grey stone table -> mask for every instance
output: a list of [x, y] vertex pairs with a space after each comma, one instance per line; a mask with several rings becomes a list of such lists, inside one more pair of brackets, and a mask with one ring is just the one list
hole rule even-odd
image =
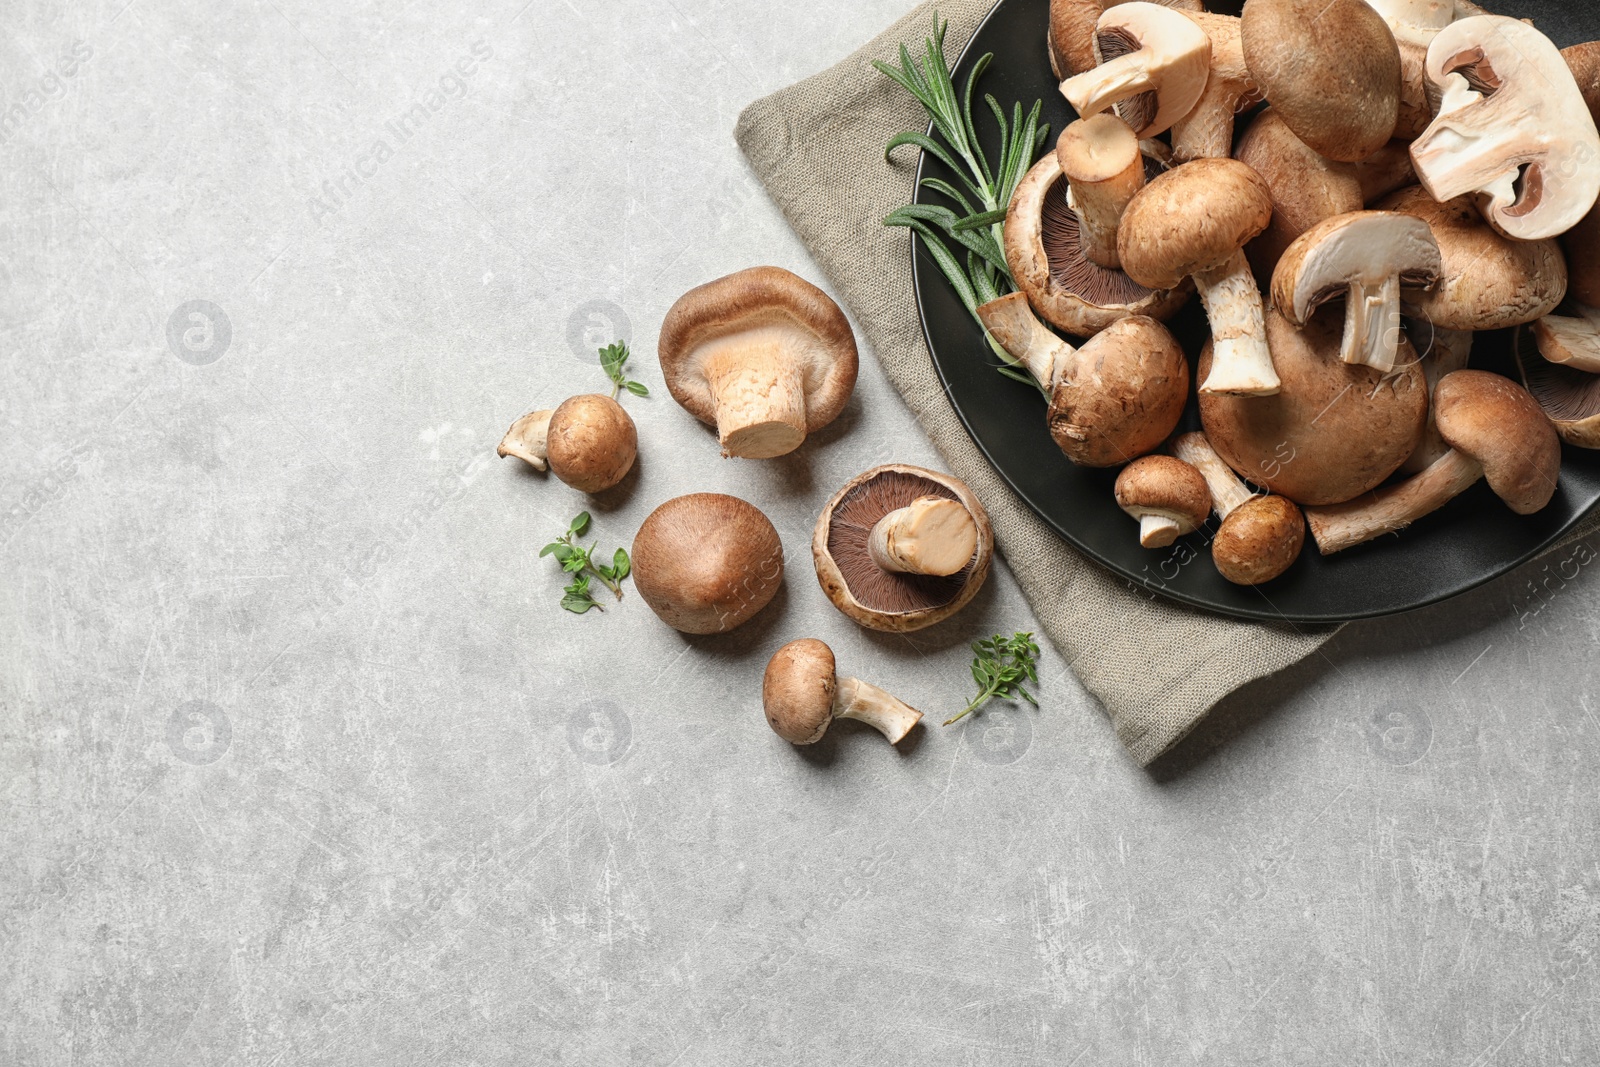
[[0, 348], [5, 368], [0, 493], [0, 1064], [72, 1064], [1585, 1064], [1596, 1063], [1600, 690], [1593, 665], [1600, 612], [1590, 546], [1442, 608], [1346, 632], [1322, 657], [1240, 694], [1152, 774], [1137, 770], [1058, 656], [1045, 657], [1039, 712], [1000, 710], [894, 749], [849, 723], [811, 752], [784, 745], [761, 722], [758, 676], [773, 648], [806, 633], [832, 642], [845, 666], [938, 715], [965, 702], [969, 640], [1030, 625], [1029, 611], [1005, 570], [958, 620], [906, 639], [860, 633], [824, 601], [806, 561], [809, 524], [835, 486], [878, 461], [938, 462], [869, 358], [847, 415], [787, 460], [734, 463], [663, 393], [629, 403], [645, 443], [639, 476], [592, 505], [599, 541], [625, 544], [649, 509], [675, 493], [716, 488], [761, 502], [782, 532], [792, 565], [785, 593], [758, 622], [724, 639], [685, 639], [659, 625], [637, 597], [580, 619], [558, 610], [559, 580], [536, 550], [584, 501], [492, 451], [505, 425], [529, 406], [602, 385], [590, 350], [616, 334], [634, 340], [640, 378], [659, 386], [652, 338], [667, 307], [688, 286], [757, 262], [817, 274], [738, 158], [730, 133], [742, 104], [825, 66], [893, 20], [904, 0], [377, 3], [19, 2], [0, 11]]

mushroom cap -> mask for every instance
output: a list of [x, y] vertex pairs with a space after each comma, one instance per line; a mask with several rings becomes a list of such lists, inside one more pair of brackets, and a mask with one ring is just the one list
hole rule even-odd
[[821, 739], [831, 723], [837, 686], [835, 657], [829, 646], [819, 640], [807, 638], [790, 642], [779, 649], [770, 659], [764, 674], [762, 691], [764, 712], [769, 725], [783, 739], [795, 745], [809, 745]]
[[824, 291], [789, 271], [775, 266], [757, 266], [734, 273], [690, 289], [673, 304], [663, 321], [658, 348], [663, 378], [674, 399], [699, 420], [714, 427], [717, 423], [716, 405], [703, 368], [708, 354], [753, 339], [787, 354], [801, 366], [808, 434], [833, 422], [849, 400], [857, 378], [859, 357], [852, 329], [842, 310]]
[[[989, 573], [993, 555], [993, 530], [984, 507], [964, 483], [950, 475], [907, 464], [891, 464], [873, 468], [852, 479], [831, 498], [818, 518], [811, 544], [819, 586], [839, 610], [866, 628], [888, 632], [909, 632], [929, 627], [955, 614], [978, 593]], [[873, 527], [887, 514], [928, 496], [957, 500], [968, 510], [978, 530], [978, 543], [971, 562], [961, 571], [946, 577], [887, 572], [870, 555], [869, 540]]]
[[1214, 268], [1229, 260], [1268, 225], [1272, 210], [1271, 194], [1265, 182], [1250, 166], [1232, 159], [1197, 159], [1158, 176], [1129, 202], [1119, 233], [1118, 248], [1124, 271], [1138, 283], [1155, 288], [1171, 289], [1185, 278]]
[[1533, 330], [1525, 326], [1516, 333], [1515, 350], [1519, 371], [1525, 386], [1551, 422], [1561, 440], [1576, 447], [1600, 450], [1600, 375], [1550, 362], [1535, 349]]
[[1567, 290], [1567, 268], [1556, 240], [1520, 241], [1503, 237], [1485, 222], [1470, 197], [1462, 197], [1440, 204], [1419, 186], [1411, 186], [1379, 202], [1379, 209], [1415, 215], [1429, 224], [1441, 252], [1442, 268], [1439, 283], [1427, 293], [1408, 296], [1424, 316], [1442, 329], [1478, 331], [1504, 328], [1531, 322], [1551, 312], [1560, 304]]
[[1050, 151], [1039, 159], [1020, 182], [1009, 205], [1004, 231], [1004, 253], [1015, 280], [1041, 318], [1067, 333], [1090, 338], [1118, 320], [1137, 314], [1165, 320], [1177, 312], [1188, 298], [1188, 287], [1179, 283], [1156, 291], [1134, 282], [1126, 273], [1094, 263], [1083, 251], [1079, 219], [1067, 203], [1068, 184], [1056, 153]]
[[1156, 449], [1175, 429], [1187, 404], [1190, 380], [1189, 364], [1180, 345], [1165, 326], [1145, 316], [1120, 319], [1084, 345], [1056, 381], [1049, 400], [1048, 423], [1052, 438], [1073, 463], [1091, 467], [1116, 467]]
[[[1215, 449], [1242, 478], [1307, 506], [1345, 502], [1378, 486], [1398, 469], [1422, 439], [1428, 407], [1428, 386], [1410, 340], [1401, 338], [1396, 368], [1388, 375], [1361, 364], [1345, 364], [1340, 358], [1343, 317], [1327, 313], [1314, 316], [1305, 328], [1296, 328], [1274, 308], [1265, 315], [1266, 338], [1283, 387], [1278, 395], [1263, 397], [1200, 396], [1200, 411], [1206, 434]], [[1209, 342], [1199, 362], [1202, 377], [1209, 372], [1211, 349]]]
[[1274, 305], [1292, 322], [1302, 325], [1322, 304], [1346, 295], [1351, 283], [1377, 286], [1386, 277], [1398, 277], [1403, 286], [1426, 287], [1437, 279], [1442, 268], [1441, 255], [1427, 222], [1401, 212], [1355, 211], [1323, 220], [1306, 230], [1287, 249], [1275, 269], [1271, 290]]
[[614, 486], [624, 478], [632, 467], [637, 454], [637, 431], [634, 422], [620, 404], [610, 397], [596, 393], [570, 397], [557, 407], [550, 418], [546, 442], [549, 469], [564, 483], [586, 493], [597, 493]]
[[1532, 514], [1549, 504], [1557, 486], [1561, 463], [1560, 438], [1536, 400], [1527, 391], [1509, 379], [1483, 370], [1460, 370], [1444, 376], [1434, 389], [1434, 415], [1440, 434], [1452, 448], [1478, 461], [1492, 490], [1517, 514]]
[[1119, 507], [1133, 517], [1141, 519], [1148, 515], [1155, 515], [1177, 522], [1181, 535], [1193, 532], [1206, 522], [1212, 507], [1212, 498], [1204, 478], [1192, 465], [1174, 457], [1163, 455], [1146, 455], [1128, 465], [1119, 475], [1115, 484], [1115, 496]]
[[1321, 220], [1363, 208], [1364, 202], [1360, 181], [1352, 165], [1329, 160], [1301, 141], [1274, 108], [1266, 108], [1250, 123], [1236, 145], [1234, 157], [1253, 168], [1268, 186], [1273, 213], [1267, 228], [1245, 248], [1257, 278], [1267, 282], [1284, 251], [1299, 235]]
[[1312, 148], [1331, 159], [1352, 163], [1368, 157], [1389, 141], [1397, 123], [1401, 78], [1400, 56], [1393, 34], [1385, 20], [1363, 0], [1247, 0], [1242, 13], [1242, 42], [1247, 65], [1266, 98], [1295, 133]]
[[1281, 576], [1299, 557], [1305, 540], [1306, 526], [1303, 514], [1293, 502], [1280, 495], [1255, 496], [1237, 508], [1223, 521], [1212, 544], [1213, 560], [1223, 577], [1234, 584], [1252, 586], [1262, 584]]
[[683, 633], [720, 634], [741, 625], [769, 603], [783, 581], [783, 553], [780, 539], [770, 520], [756, 507], [736, 497], [711, 493], [695, 493], [668, 500], [648, 515], [635, 537], [632, 553], [632, 575], [641, 597], [664, 622]]
[[1597, 206], [1571, 230], [1559, 238], [1568, 273], [1568, 296], [1586, 307], [1600, 307], [1600, 206]]

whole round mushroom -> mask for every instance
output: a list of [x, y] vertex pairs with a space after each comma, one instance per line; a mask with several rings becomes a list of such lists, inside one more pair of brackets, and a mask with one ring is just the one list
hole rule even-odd
[[742, 625], [770, 602], [783, 582], [783, 554], [781, 540], [769, 519], [758, 508], [736, 497], [712, 493], [696, 493], [670, 499], [651, 512], [636, 534], [632, 549], [632, 575], [640, 595], [660, 619], [681, 632], [692, 634], [720, 634]]
[[1296, 562], [1303, 547], [1306, 527], [1302, 513], [1294, 503], [1281, 495], [1255, 495], [1242, 483], [1212, 447], [1203, 433], [1190, 433], [1179, 436], [1173, 443], [1173, 454], [1201, 474], [1221, 523], [1211, 545], [1214, 565], [1225, 579], [1237, 585], [1256, 586], [1278, 578]]
[[1177, 538], [1193, 532], [1203, 525], [1211, 512], [1212, 499], [1203, 475], [1190, 464], [1172, 456], [1150, 455], [1134, 461], [1120, 473], [1114, 487], [1115, 497], [1120, 508], [1140, 523], [1140, 545], [1146, 548], [1165, 548], [1173, 544]]
[[889, 632], [912, 632], [949, 618], [973, 599], [988, 577], [993, 557], [993, 532], [987, 513], [971, 490], [956, 477], [905, 463], [876, 467], [850, 480], [828, 502], [817, 520], [811, 545], [819, 586], [839, 610], [865, 628]]
[[496, 449], [499, 457], [516, 456], [542, 472], [547, 469], [566, 484], [586, 493], [597, 493], [613, 487], [627, 475], [637, 457], [637, 429], [629, 414], [612, 398], [594, 393], [570, 397], [555, 408], [531, 412], [514, 422]]
[[783, 268], [766, 266], [746, 269], [691, 289], [671, 307], [662, 325], [658, 350], [664, 381], [675, 400], [698, 419], [717, 429], [724, 456], [770, 458], [787, 454], [839, 415], [852, 393], [858, 373], [858, 353], [852, 329], [840, 307], [820, 289]]
[[771, 657], [765, 671], [762, 690], [764, 714], [771, 729], [786, 741], [799, 747], [819, 742], [835, 719], [846, 718], [864, 722], [884, 735], [891, 745], [903, 740], [922, 718], [922, 713], [878, 687], [854, 678], [838, 678], [835, 655], [826, 643], [809, 638], [788, 642]]

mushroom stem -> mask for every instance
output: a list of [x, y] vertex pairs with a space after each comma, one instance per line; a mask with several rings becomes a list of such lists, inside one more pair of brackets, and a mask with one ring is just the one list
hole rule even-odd
[[1211, 45], [1210, 69], [1205, 87], [1198, 101], [1188, 114], [1175, 122], [1171, 128], [1173, 156], [1180, 163], [1202, 158], [1224, 158], [1232, 154], [1235, 120], [1247, 99], [1255, 95], [1255, 89], [1243, 56], [1239, 17], [1203, 12], [1188, 12], [1188, 16], [1205, 31]]
[[808, 431], [804, 383], [800, 367], [786, 355], [785, 340], [773, 329], [762, 327], [734, 335], [713, 344], [704, 357], [704, 373], [713, 397], [719, 439], [725, 456], [759, 459], [784, 455], [799, 446]]
[[1145, 49], [1139, 49], [1104, 63], [1062, 82], [1059, 89], [1081, 117], [1093, 117], [1127, 98], [1158, 88], [1158, 82], [1149, 67], [1151, 53]]
[[1193, 466], [1204, 477], [1211, 494], [1214, 510], [1220, 519], [1225, 519], [1255, 496], [1213, 448], [1203, 433], [1192, 432], [1182, 435], [1173, 441], [1171, 452], [1175, 457]]
[[1170, 546], [1183, 531], [1183, 527], [1175, 520], [1166, 516], [1154, 514], [1145, 514], [1140, 521], [1140, 547], [1151, 548], [1160, 548]]
[[1013, 293], [980, 306], [977, 313], [987, 330], [1008, 354], [1026, 368], [1048, 395], [1077, 354], [1076, 350], [1064, 342], [1040, 322], [1023, 294]]
[[1193, 275], [1208, 316], [1214, 342], [1212, 370], [1198, 391], [1212, 395], [1264, 396], [1277, 394], [1282, 389], [1265, 338], [1261, 296], [1243, 250], [1236, 252], [1219, 266]]
[[1401, 336], [1400, 307], [1400, 279], [1398, 275], [1389, 275], [1375, 285], [1351, 285], [1346, 300], [1346, 318], [1340, 358], [1347, 364], [1363, 364], [1385, 373], [1393, 370]]
[[[1437, 382], [1446, 375], [1467, 367], [1473, 342], [1473, 333], [1469, 331], [1453, 331], [1435, 327], [1431, 347], [1422, 366], [1430, 399]], [[1412, 475], [1420, 473], [1451, 450], [1438, 430], [1431, 398], [1422, 440], [1400, 469], [1401, 473]]]
[[868, 538], [868, 550], [873, 561], [886, 571], [944, 577], [959, 573], [971, 560], [978, 541], [977, 527], [971, 515], [959, 501], [944, 497], [926, 496], [883, 516], [874, 526]]
[[1478, 461], [1453, 448], [1418, 474], [1404, 482], [1377, 490], [1369, 495], [1344, 504], [1306, 508], [1305, 512], [1312, 534], [1322, 555], [1329, 555], [1405, 528], [1415, 521], [1437, 510], [1469, 488], [1483, 476], [1483, 467]]
[[1122, 266], [1117, 250], [1118, 226], [1128, 203], [1147, 181], [1139, 141], [1130, 127], [1114, 115], [1102, 114], [1070, 123], [1057, 143], [1056, 156], [1071, 190], [1071, 205], [1080, 219], [1082, 250], [1091, 261], [1113, 270]]
[[496, 449], [499, 457], [513, 456], [522, 459], [539, 471], [548, 470], [548, 431], [554, 409], [543, 409], [525, 415], [512, 424]]
[[853, 678], [838, 678], [832, 712], [836, 718], [848, 718], [863, 722], [879, 731], [894, 745], [903, 739], [922, 718], [922, 713], [899, 700], [880, 688]]

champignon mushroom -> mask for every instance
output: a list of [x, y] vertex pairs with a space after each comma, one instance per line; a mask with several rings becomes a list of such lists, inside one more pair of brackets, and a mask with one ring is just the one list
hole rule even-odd
[[1246, 246], [1246, 254], [1258, 278], [1265, 285], [1269, 284], [1275, 267], [1290, 243], [1321, 220], [1361, 209], [1365, 202], [1359, 178], [1353, 165], [1329, 160], [1299, 139], [1274, 108], [1265, 108], [1243, 131], [1233, 155], [1257, 172], [1267, 186], [1273, 211], [1267, 227]]
[[1370, 206], [1399, 189], [1416, 184], [1416, 177], [1410, 154], [1409, 142], [1397, 139], [1391, 141], [1371, 156], [1352, 165], [1361, 190], [1363, 206]]
[[[1090, 69], [1100, 61], [1095, 53], [1095, 32], [1097, 22], [1106, 10], [1129, 0], [1051, 0], [1050, 4], [1047, 43], [1052, 71], [1056, 79], [1060, 81]], [[1201, 0], [1154, 0], [1163, 6], [1181, 10], [1198, 11], [1204, 9]]]
[[1530, 322], [1549, 313], [1561, 302], [1567, 286], [1567, 270], [1556, 240], [1518, 241], [1503, 237], [1487, 224], [1467, 197], [1440, 204], [1419, 187], [1410, 187], [1379, 203], [1379, 209], [1413, 215], [1428, 223], [1441, 253], [1441, 279], [1430, 291], [1407, 294], [1421, 315], [1442, 329], [1478, 331], [1505, 328]]
[[1418, 474], [1450, 450], [1438, 430], [1431, 401], [1433, 391], [1444, 376], [1467, 367], [1474, 341], [1474, 334], [1469, 331], [1448, 330], [1411, 316], [1407, 321], [1408, 336], [1416, 338], [1413, 346], [1421, 350], [1421, 364], [1430, 400], [1429, 411], [1421, 441], [1399, 470], [1404, 474]]
[[[1079, 337], [1091, 337], [1120, 319], [1141, 315], [1164, 320], [1172, 316], [1189, 297], [1185, 285], [1157, 291], [1138, 285], [1120, 269], [1102, 266], [1087, 256], [1081, 220], [1068, 201], [1069, 183], [1062, 171], [1060, 153], [1046, 153], [1029, 171], [1012, 196], [1004, 229], [1004, 251], [1012, 275], [1039, 315], [1060, 329]], [[1094, 191], [1086, 194], [1093, 203]]]
[[1600, 41], [1591, 41], [1563, 49], [1561, 53], [1592, 116], [1600, 123]]
[[820, 586], [839, 610], [866, 628], [890, 632], [909, 632], [929, 627], [955, 614], [977, 594], [988, 576], [993, 557], [993, 533], [986, 511], [968, 487], [955, 477], [912, 465], [894, 464], [873, 468], [846, 483], [824, 507], [813, 532], [812, 553]]
[[[1266, 314], [1266, 333], [1283, 385], [1281, 392], [1267, 399], [1201, 395], [1200, 414], [1208, 439], [1230, 466], [1248, 480], [1302, 504], [1330, 504], [1350, 499], [1382, 483], [1401, 465], [1420, 440], [1428, 402], [1424, 378], [1409, 340], [1402, 340], [1395, 370], [1386, 374], [1360, 364], [1346, 364], [1337, 358], [1341, 342], [1341, 325], [1328, 317], [1316, 317], [1304, 328], [1295, 328], [1275, 308]], [[1211, 359], [1210, 346], [1202, 354], [1200, 368], [1203, 375]]]
[[1111, 107], [1142, 139], [1163, 133], [1194, 107], [1206, 85], [1210, 62], [1211, 42], [1203, 30], [1183, 13], [1152, 3], [1136, 0], [1107, 9], [1097, 22], [1093, 43], [1098, 65], [1062, 82], [1059, 89], [1082, 117], [1091, 117]]
[[769, 603], [783, 581], [783, 553], [780, 539], [771, 522], [759, 509], [740, 499], [722, 494], [695, 493], [668, 500], [650, 513], [636, 534], [632, 550], [632, 574], [640, 595], [663, 622], [686, 634], [720, 634], [743, 624]]
[[997, 343], [1033, 375], [1048, 399], [1048, 424], [1052, 438], [1070, 460], [1082, 466], [1115, 467], [1154, 450], [1175, 428], [1187, 402], [1190, 371], [1182, 349], [1164, 325], [1143, 316], [1122, 318], [1075, 350], [1038, 321], [1023, 294], [1014, 293], [980, 306], [976, 313]]
[[1432, 120], [1436, 94], [1432, 92], [1425, 72], [1427, 49], [1439, 31], [1457, 19], [1485, 13], [1473, 3], [1458, 4], [1450, 0], [1367, 0], [1389, 26], [1396, 40], [1401, 61], [1401, 82], [1398, 118], [1394, 136], [1407, 142], [1421, 134]]
[[520, 457], [540, 472], [548, 469], [566, 484], [586, 493], [597, 493], [613, 487], [627, 475], [637, 456], [637, 429], [632, 419], [616, 400], [596, 393], [570, 397], [556, 408], [532, 412], [514, 422], [497, 448], [498, 455]]
[[1291, 323], [1303, 327], [1320, 306], [1343, 295], [1346, 308], [1341, 358], [1348, 363], [1361, 363], [1385, 373], [1393, 369], [1401, 335], [1401, 287], [1426, 287], [1436, 281], [1442, 268], [1439, 248], [1426, 221], [1398, 212], [1360, 211], [1328, 218], [1310, 228], [1291, 244], [1274, 271], [1272, 290], [1273, 303]]
[[1226, 158], [1232, 153], [1235, 118], [1260, 100], [1260, 94], [1245, 62], [1241, 39], [1241, 26], [1239, 17], [1200, 11], [1189, 15], [1206, 34], [1211, 44], [1211, 59], [1205, 88], [1194, 108], [1173, 124], [1172, 132], [1174, 158], [1181, 162], [1204, 158]]
[[658, 349], [664, 380], [676, 401], [702, 422], [716, 427], [724, 456], [771, 458], [794, 451], [808, 435], [833, 422], [848, 401], [858, 374], [858, 354], [851, 326], [837, 304], [817, 287], [782, 268], [756, 266], [697, 287], [677, 299], [663, 322]]
[[1116, 115], [1104, 113], [1070, 123], [1059, 138], [1055, 153], [1070, 190], [1070, 206], [1077, 217], [1083, 254], [1095, 264], [1114, 270], [1121, 268], [1117, 250], [1117, 233], [1128, 202], [1147, 182], [1146, 161], [1133, 130]]
[[1382, 17], [1362, 0], [1248, 0], [1243, 8], [1241, 32], [1244, 56], [1253, 78], [1270, 104], [1304, 143], [1331, 159], [1352, 163], [1369, 157], [1388, 142], [1396, 129], [1401, 79], [1400, 58], [1394, 36]]
[[1174, 455], [1198, 471], [1206, 483], [1221, 524], [1212, 542], [1213, 561], [1222, 577], [1236, 585], [1257, 586], [1281, 576], [1297, 560], [1304, 544], [1305, 522], [1298, 506], [1280, 495], [1255, 496], [1231, 471], [1201, 432], [1180, 435], [1173, 443]]
[[1527, 515], [1547, 506], [1557, 487], [1561, 458], [1558, 435], [1531, 395], [1509, 379], [1479, 370], [1462, 370], [1443, 377], [1434, 393], [1436, 421], [1452, 450], [1421, 473], [1404, 482], [1337, 506], [1306, 509], [1311, 530], [1322, 555], [1329, 555], [1405, 528], [1459, 495], [1482, 478], [1515, 513]]
[[1199, 387], [1202, 394], [1265, 396], [1276, 392], [1280, 385], [1262, 330], [1262, 302], [1242, 248], [1266, 227], [1272, 212], [1270, 194], [1264, 181], [1249, 166], [1231, 159], [1200, 159], [1159, 176], [1135, 196], [1125, 212], [1119, 235], [1119, 252], [1125, 273], [1147, 287], [1168, 289], [1193, 276], [1206, 308], [1217, 352], [1212, 372]]
[[1600, 374], [1600, 309], [1573, 306], [1574, 315], [1548, 315], [1536, 321], [1532, 326], [1538, 351], [1545, 360], [1591, 374]]
[[1442, 90], [1437, 118], [1412, 145], [1412, 158], [1421, 184], [1440, 202], [1475, 193], [1484, 201], [1483, 214], [1492, 226], [1509, 237], [1529, 241], [1556, 236], [1572, 228], [1595, 206], [1600, 193], [1600, 132], [1561, 53], [1545, 35], [1522, 21], [1498, 16], [1478, 16], [1454, 22], [1437, 33], [1428, 51], [1426, 76]]
[[1532, 330], [1525, 327], [1517, 331], [1514, 348], [1522, 381], [1552, 424], [1561, 440], [1576, 447], [1600, 450], [1600, 375], [1549, 362], [1536, 350]]
[[922, 713], [875, 686], [853, 678], [837, 678], [835, 657], [829, 646], [819, 640], [807, 638], [787, 643], [772, 656], [765, 671], [762, 691], [764, 712], [768, 723], [779, 736], [794, 745], [807, 745], [820, 741], [835, 718], [847, 718], [863, 722], [882, 733], [892, 745], [899, 742], [921, 721]]
[[1140, 523], [1140, 545], [1146, 548], [1162, 548], [1170, 546], [1178, 537], [1191, 533], [1204, 524], [1211, 510], [1212, 500], [1205, 480], [1193, 466], [1172, 456], [1150, 455], [1136, 460], [1121, 472], [1115, 484], [1115, 497], [1120, 508]]

